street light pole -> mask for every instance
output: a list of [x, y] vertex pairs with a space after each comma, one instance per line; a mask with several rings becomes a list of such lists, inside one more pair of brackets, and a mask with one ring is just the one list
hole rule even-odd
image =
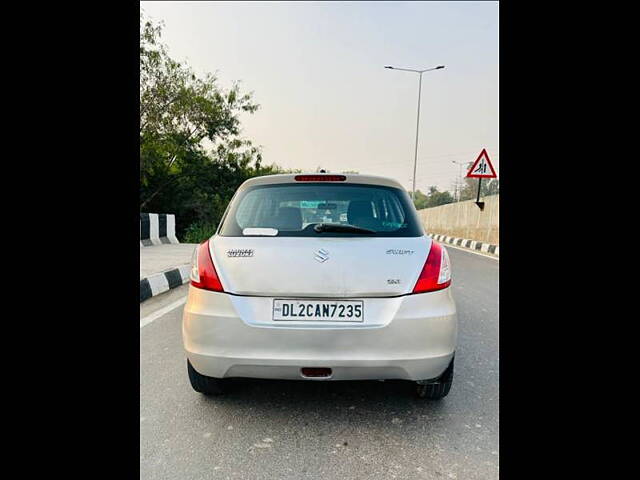
[[417, 115], [416, 138], [415, 142], [414, 163], [413, 175], [412, 196], [412, 200], [413, 202], [415, 197], [416, 183], [416, 179], [417, 157], [418, 148], [419, 128], [420, 115], [421, 93], [421, 88], [422, 74], [425, 72], [420, 72], [419, 79], [419, 89], [418, 102]]
[[413, 202], [415, 197], [416, 183], [417, 157], [418, 148], [419, 130], [420, 113], [421, 95], [421, 90], [422, 74], [429, 71], [446, 68], [443, 64], [432, 68], [420, 70], [401, 68], [386, 65], [384, 68], [419, 73], [419, 91], [418, 100], [417, 115], [416, 136], [414, 157], [413, 180], [412, 192], [411, 197]]
[[462, 182], [462, 171], [463, 163], [456, 161], [452, 161], [452, 163], [459, 165], [459, 175], [457, 184], [456, 189], [457, 202], [461, 201], [460, 200], [461, 188], [460, 189]]

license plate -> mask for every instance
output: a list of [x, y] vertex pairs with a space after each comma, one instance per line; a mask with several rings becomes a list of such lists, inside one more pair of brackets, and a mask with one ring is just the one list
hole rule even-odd
[[364, 322], [364, 310], [363, 301], [359, 300], [352, 301], [332, 300], [322, 301], [304, 300], [274, 299], [273, 308], [273, 321], [319, 321], [342, 322]]

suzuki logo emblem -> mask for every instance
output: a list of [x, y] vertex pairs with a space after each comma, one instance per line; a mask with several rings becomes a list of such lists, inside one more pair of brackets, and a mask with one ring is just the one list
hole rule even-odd
[[328, 251], [324, 249], [320, 249], [315, 253], [315, 257], [314, 257], [318, 262], [322, 263], [329, 259], [329, 253]]

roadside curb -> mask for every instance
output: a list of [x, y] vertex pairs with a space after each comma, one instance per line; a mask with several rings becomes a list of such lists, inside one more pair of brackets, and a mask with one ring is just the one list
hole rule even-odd
[[499, 245], [485, 243], [478, 241], [437, 234], [427, 234], [432, 238], [437, 241], [474, 250], [480, 251], [484, 253], [488, 253], [499, 257]]
[[182, 285], [188, 283], [190, 274], [191, 264], [185, 264], [173, 268], [169, 270], [140, 279], [140, 303], [150, 298]]

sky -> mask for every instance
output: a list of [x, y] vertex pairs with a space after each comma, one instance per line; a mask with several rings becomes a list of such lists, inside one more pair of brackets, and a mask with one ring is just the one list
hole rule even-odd
[[466, 164], [475, 160], [484, 147], [499, 175], [499, 101], [498, 2], [302, 2], [141, 2], [141, 9], [151, 19], [164, 22], [162, 39], [174, 59], [186, 61], [197, 73], [213, 72], [224, 89], [239, 81], [242, 90], [252, 92], [260, 108], [254, 115], [242, 114], [243, 136], [263, 148], [263, 163], [314, 171], [320, 167], [332, 172], [352, 171], [395, 178], [410, 191], [413, 172], [419, 74], [385, 69], [386, 65], [420, 70], [443, 64], [446, 68], [423, 73], [416, 188], [424, 192], [432, 185], [452, 191], [461, 171], [454, 161]]

